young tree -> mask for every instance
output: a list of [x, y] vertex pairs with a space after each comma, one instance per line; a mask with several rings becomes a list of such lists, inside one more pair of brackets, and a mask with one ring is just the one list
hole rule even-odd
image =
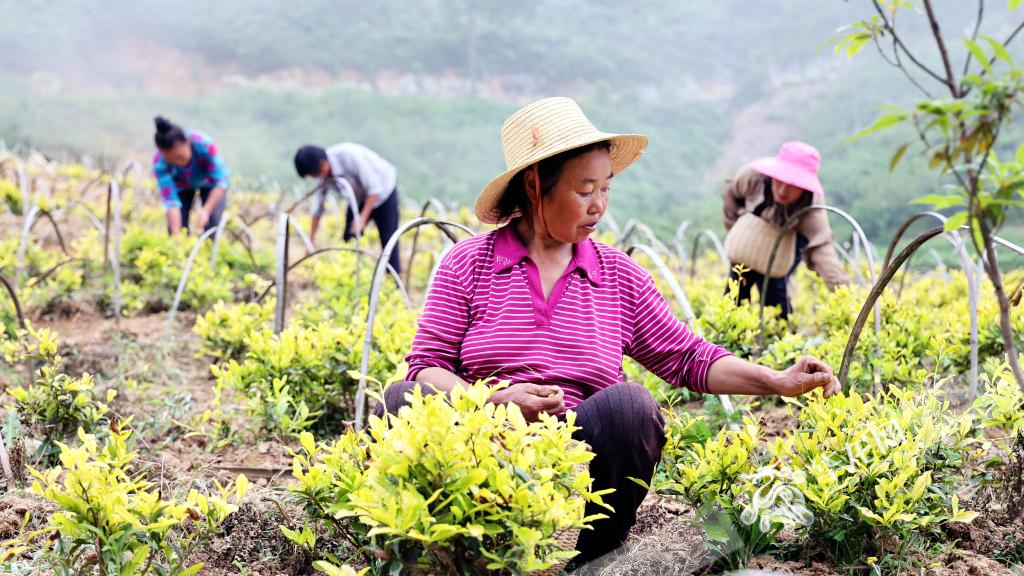
[[[1011, 327], [1011, 300], [1018, 295], [1007, 293], [999, 263], [995, 237], [1013, 207], [1024, 206], [1024, 144], [1017, 148], [1015, 158], [1002, 162], [995, 152], [1001, 133], [1021, 107], [1024, 84], [1024, 68], [1018, 66], [1007, 49], [1024, 27], [1023, 17], [1002, 40], [980, 34], [985, 13], [985, 0], [976, 0], [977, 14], [968, 27], [971, 36], [962, 38], [965, 49], [959, 73], [931, 0], [869, 0], [875, 14], [846, 28], [835, 49], [852, 57], [871, 42], [885, 61], [899, 70], [926, 97], [908, 109], [889, 107], [872, 125], [853, 136], [851, 140], [899, 125], [910, 125], [917, 138], [900, 146], [891, 159], [890, 170], [894, 168], [911, 145], [921, 145], [931, 167], [952, 180], [947, 194], [933, 194], [914, 200], [937, 209], [961, 208], [947, 220], [946, 230], [954, 230], [966, 225], [973, 245], [982, 260], [998, 301], [1004, 348], [1018, 385], [1024, 390], [1024, 380]], [[912, 47], [905, 26], [897, 29], [897, 19], [903, 14], [924, 20], [931, 34], [926, 47]], [[1008, 8], [1014, 16], [1022, 0], [1008, 0]]]

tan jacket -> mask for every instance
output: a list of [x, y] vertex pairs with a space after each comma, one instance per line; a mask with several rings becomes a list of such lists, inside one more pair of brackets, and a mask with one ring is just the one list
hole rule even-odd
[[[803, 250], [802, 255], [809, 268], [817, 273], [831, 289], [850, 281], [842, 268], [833, 245], [834, 236], [829, 225], [826, 210], [812, 210], [801, 216], [796, 228], [797, 232], [808, 239], [809, 243]], [[765, 200], [765, 177], [748, 165], [740, 169], [732, 179], [726, 181], [723, 191], [723, 217], [727, 232], [740, 216], [753, 210]], [[780, 226], [788, 219], [788, 212], [795, 212], [796, 208], [772, 204], [764, 209], [760, 216]], [[824, 204], [824, 197], [815, 193], [812, 199], [812, 204]], [[765, 239], [770, 242], [775, 239]]]

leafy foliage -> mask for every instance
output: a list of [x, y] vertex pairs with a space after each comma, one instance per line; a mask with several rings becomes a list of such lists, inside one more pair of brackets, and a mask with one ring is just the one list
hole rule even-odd
[[596, 518], [583, 516], [586, 501], [601, 502], [602, 492], [590, 492], [591, 479], [584, 466], [593, 456], [586, 446], [572, 441], [574, 414], [570, 412], [565, 424], [545, 414], [539, 422], [527, 423], [515, 405], [493, 405], [487, 401], [494, 388], [483, 381], [468, 388], [457, 387], [449, 395], [425, 395], [417, 388], [396, 417], [372, 418], [365, 436], [349, 431], [333, 443], [316, 443], [308, 433], [301, 436], [303, 451], [295, 456], [293, 493], [301, 499], [310, 515], [359, 541], [367, 561], [381, 569], [492, 574], [521, 573], [542, 570], [576, 553], [560, 549], [555, 538], [558, 532], [586, 526]]
[[241, 358], [247, 350], [246, 340], [254, 334], [264, 329], [273, 318], [273, 301], [261, 305], [254, 302], [235, 304], [216, 303], [211, 310], [197, 317], [192, 331], [200, 337], [199, 353], [221, 360], [236, 359]]
[[940, 400], [941, 389], [890, 389], [866, 399], [857, 394], [840, 394], [825, 400], [815, 399], [799, 405], [798, 426], [768, 446], [774, 459], [806, 474], [795, 485], [804, 495], [815, 522], [809, 528], [810, 535], [842, 562], [851, 562], [883, 547], [888, 535], [895, 536], [902, 549], [887, 551], [900, 554], [913, 539], [933, 534], [937, 527], [948, 522], [970, 522], [977, 514], [959, 509], [953, 483], [964, 473], [969, 473], [971, 460], [979, 455], [977, 441], [970, 437], [974, 429], [974, 414], [950, 415], [948, 403]]
[[43, 472], [30, 470], [34, 477], [33, 492], [59, 507], [46, 528], [5, 544], [7, 558], [26, 552], [33, 546], [41, 546], [54, 573], [60, 575], [75, 575], [98, 569], [101, 574], [126, 574], [170, 576], [186, 576], [197, 573], [203, 568], [203, 563], [189, 564], [191, 553], [214, 533], [248, 491], [249, 483], [241, 474], [234, 483], [218, 488], [218, 494], [206, 495], [192, 489], [184, 502], [164, 498], [140, 473], [132, 471], [136, 455], [127, 445], [132, 431], [112, 426], [107, 444], [101, 446], [96, 437], [80, 430], [78, 435], [81, 445], [75, 449], [60, 442], [60, 465]]
[[[60, 372], [61, 357], [57, 354], [57, 339], [54, 333], [46, 329], [28, 331], [20, 335], [23, 339], [30, 336], [37, 342], [28, 351], [24, 340], [2, 342], [3, 353], [9, 362], [41, 362], [35, 380], [25, 387], [9, 386], [5, 392], [13, 401], [6, 409], [16, 412], [24, 426], [41, 440], [35, 456], [47, 464], [55, 461], [59, 455], [61, 442], [71, 440], [77, 430], [96, 431], [110, 419], [109, 409], [106, 403], [98, 397], [93, 378], [88, 373], [76, 378]], [[106, 402], [112, 401], [117, 391], [110, 389], [106, 395]]]

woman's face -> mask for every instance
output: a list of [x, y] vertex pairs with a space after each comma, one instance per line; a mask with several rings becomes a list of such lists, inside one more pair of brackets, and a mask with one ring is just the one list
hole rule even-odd
[[167, 163], [181, 167], [187, 166], [192, 158], [192, 149], [190, 144], [186, 141], [180, 141], [175, 143], [171, 149], [165, 151], [161, 151], [163, 157]]
[[772, 190], [774, 201], [779, 205], [788, 206], [796, 202], [806, 192], [800, 188], [780, 181], [772, 178]]
[[542, 200], [543, 211], [534, 210], [534, 223], [543, 222], [550, 237], [562, 243], [577, 243], [583, 241], [593, 232], [608, 206], [611, 180], [613, 176], [609, 151], [602, 149], [596, 149], [571, 159], [564, 164], [559, 179], [552, 192]]

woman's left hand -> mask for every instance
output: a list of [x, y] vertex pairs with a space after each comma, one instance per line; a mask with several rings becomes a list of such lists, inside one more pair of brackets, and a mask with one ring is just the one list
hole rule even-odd
[[777, 394], [790, 397], [798, 396], [820, 387], [823, 388], [823, 396], [827, 398], [841, 391], [841, 384], [835, 376], [831, 367], [826, 363], [811, 356], [804, 356], [799, 361], [789, 368], [778, 373], [774, 384]]

